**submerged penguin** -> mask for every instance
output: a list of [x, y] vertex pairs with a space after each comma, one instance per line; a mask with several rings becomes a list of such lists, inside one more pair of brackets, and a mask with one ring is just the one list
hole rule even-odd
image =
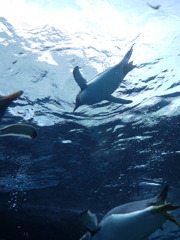
[[3, 128], [0, 128], [0, 137], [9, 136], [18, 136], [30, 138], [35, 139], [33, 138], [37, 137], [37, 132], [36, 128], [33, 127], [33, 126], [26, 124], [13, 124], [9, 125]]
[[152, 5], [149, 3], [147, 3], [148, 6], [155, 10], [157, 10], [162, 6], [160, 5]]
[[149, 236], [153, 233], [159, 228], [161, 228], [163, 224], [166, 220], [170, 220], [176, 224], [180, 227], [180, 223], [174, 218], [170, 215], [169, 211], [174, 210], [180, 207], [180, 206], [170, 204], [166, 202], [168, 187], [165, 187], [159, 195], [153, 198], [145, 200], [137, 201], [118, 206], [107, 213], [100, 222], [99, 225], [96, 215], [91, 213], [89, 210], [82, 213], [79, 217], [80, 222], [88, 228], [88, 232], [84, 234], [80, 240], [147, 240]]
[[73, 70], [73, 75], [75, 80], [81, 89], [76, 98], [76, 104], [74, 110], [75, 111], [79, 106], [84, 105], [91, 105], [103, 101], [101, 100], [106, 100], [112, 102], [123, 104], [128, 104], [132, 102], [131, 100], [127, 100], [119, 98], [117, 98], [111, 95], [119, 86], [122, 81], [128, 72], [129, 72], [136, 67], [133, 63], [134, 62], [128, 62], [132, 54], [133, 50], [133, 45], [121, 61], [121, 62], [114, 66], [101, 73], [96, 76], [89, 82], [86, 81], [81, 74], [78, 66], [76, 66]]
[[[29, 138], [35, 138], [37, 135], [37, 131], [33, 126], [25, 124], [12, 124], [0, 129], [0, 137], [9, 136], [21, 136]], [[23, 91], [19, 91], [7, 96], [0, 96], [0, 119], [3, 117], [6, 110], [11, 103], [15, 100], [22, 95]]]

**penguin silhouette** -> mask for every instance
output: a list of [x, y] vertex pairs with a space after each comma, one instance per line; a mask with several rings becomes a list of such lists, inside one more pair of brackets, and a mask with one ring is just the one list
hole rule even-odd
[[91, 81], [87, 82], [80, 72], [79, 68], [77, 65], [73, 70], [73, 75], [75, 80], [79, 86], [81, 90], [76, 97], [76, 102], [74, 110], [75, 111], [79, 106], [84, 105], [91, 105], [102, 101], [105, 100], [112, 102], [123, 104], [128, 104], [132, 102], [131, 100], [121, 99], [122, 98], [117, 98], [111, 95], [119, 86], [126, 75], [137, 66], [132, 64], [134, 63], [129, 61], [133, 51], [133, 45], [128, 52], [125, 55], [121, 62], [114, 66], [108, 69], [94, 77]]

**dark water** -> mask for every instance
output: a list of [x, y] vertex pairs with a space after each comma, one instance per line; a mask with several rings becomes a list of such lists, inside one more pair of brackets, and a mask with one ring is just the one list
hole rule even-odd
[[[137, 6], [134, 11], [134, 16], [140, 11], [143, 16], [136, 31], [130, 34], [127, 38], [112, 36], [106, 39], [103, 34], [96, 31], [70, 32], [46, 25], [42, 27], [34, 27], [26, 25], [18, 26], [4, 18], [0, 19], [1, 58], [0, 67], [0, 81], [2, 85], [0, 95], [5, 95], [17, 90], [23, 90], [24, 94], [9, 109], [1, 123], [1, 126], [17, 122], [30, 123], [38, 129], [39, 137], [33, 140], [12, 137], [0, 138], [0, 210], [1, 214], [0, 237], [10, 240], [27, 239], [37, 240], [44, 239], [52, 239], [70, 240], [78, 239], [84, 232], [77, 220], [78, 213], [89, 208], [100, 217], [116, 205], [135, 200], [148, 198], [156, 195], [164, 185], [170, 185], [169, 202], [180, 203], [180, 107], [180, 91], [179, 64], [180, 58], [179, 45], [180, 39], [179, 30], [180, 16], [179, 12], [180, 6], [176, 0], [167, 6], [166, 0], [158, 13], [147, 7], [147, 13], [143, 15], [143, 10]], [[91, 106], [83, 106], [73, 113], [75, 97], [79, 90], [72, 76], [72, 70], [77, 64], [81, 67], [84, 76], [89, 80], [97, 73], [111, 66], [121, 59], [134, 41], [135, 43], [132, 59], [137, 64], [138, 68], [129, 73], [122, 84], [116, 92], [116, 96], [133, 100], [132, 104], [124, 106], [113, 103], [104, 102]], [[150, 239], [166, 240], [180, 239], [180, 229], [168, 221], [164, 226], [164, 231], [158, 230]], [[150, 39], [149, 31], [153, 30], [157, 33]], [[173, 215], [180, 219], [180, 212], [176, 211]]]

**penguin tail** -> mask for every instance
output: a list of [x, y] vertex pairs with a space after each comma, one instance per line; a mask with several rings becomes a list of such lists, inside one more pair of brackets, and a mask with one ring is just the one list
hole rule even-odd
[[134, 43], [125, 55], [121, 62], [122, 63], [126, 64], [126, 62], [127, 64], [129, 60], [132, 55], [134, 45]]
[[121, 62], [119, 63], [122, 64], [123, 64], [123, 70], [125, 74], [125, 75], [136, 67], [137, 66], [133, 64], [133, 61], [129, 62], [130, 59], [132, 55], [134, 43], [129, 50], [125, 55]]
[[133, 61], [130, 62], [124, 65], [124, 68], [123, 68], [125, 75], [136, 67], [137, 66], [133, 64]]
[[83, 212], [79, 215], [79, 220], [81, 224], [87, 228], [90, 232], [94, 232], [96, 231], [98, 227], [98, 223], [97, 216], [90, 211], [91, 210], [87, 210]]

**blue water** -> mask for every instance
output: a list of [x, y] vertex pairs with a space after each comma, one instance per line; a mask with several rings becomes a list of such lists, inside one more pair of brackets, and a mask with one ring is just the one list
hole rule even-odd
[[[169, 202], [180, 203], [180, 96], [180, 70], [179, 66], [180, 56], [180, 34], [179, 30], [180, 22], [180, 4], [178, 0], [162, 1], [161, 6], [157, 11], [151, 8], [143, 1], [105, 1], [106, 7], [100, 0], [93, 10], [101, 16], [97, 22], [91, 19], [87, 11], [86, 18], [81, 27], [63, 28], [63, 22], [59, 27], [52, 24], [37, 25], [19, 24], [4, 16], [0, 17], [0, 80], [1, 84], [0, 95], [5, 95], [21, 89], [25, 93], [15, 102], [11, 106], [1, 122], [1, 126], [17, 122], [28, 123], [38, 128], [38, 137], [34, 140], [12, 137], [0, 138], [0, 206], [1, 216], [0, 237], [10, 240], [23, 239], [49, 239], [73, 240], [80, 238], [84, 231], [79, 225], [76, 217], [79, 212], [89, 208], [100, 217], [113, 207], [126, 202], [148, 198], [156, 195], [166, 185], [170, 185]], [[134, 42], [134, 52], [131, 58], [138, 67], [128, 74], [123, 82], [115, 93], [116, 96], [133, 100], [130, 105], [121, 105], [104, 101], [92, 106], [82, 106], [73, 114], [75, 99], [79, 89], [72, 75], [72, 70], [76, 65], [80, 66], [84, 77], [89, 81], [96, 74], [119, 62]], [[180, 229], [168, 221], [164, 226], [164, 231], [159, 230], [149, 239], [168, 240], [180, 239]], [[115, 8], [121, 17], [115, 15], [112, 19], [112, 25], [108, 25], [108, 15], [107, 6]], [[174, 216], [180, 220], [180, 211], [175, 211]], [[154, 1], [152, 5], [159, 4]], [[91, 1], [87, 1], [91, 7]]]

